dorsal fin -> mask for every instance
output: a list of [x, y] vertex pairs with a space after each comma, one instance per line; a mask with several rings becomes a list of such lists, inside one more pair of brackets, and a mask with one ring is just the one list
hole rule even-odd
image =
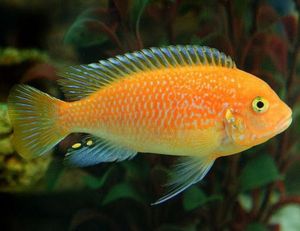
[[190, 45], [178, 45], [176, 46], [170, 46], [159, 48], [155, 48], [145, 49], [131, 53], [127, 53], [123, 55], [119, 55], [114, 58], [110, 58], [106, 60], [101, 60], [97, 63], [69, 67], [65, 72], [61, 73], [62, 78], [59, 82], [67, 98], [71, 100], [78, 100], [85, 97], [98, 90], [104, 85], [110, 84], [113, 81], [136, 72], [166, 68], [184, 66], [205, 65], [226, 67], [227, 68], [236, 68], [234, 61], [228, 56], [216, 49], [204, 46]]

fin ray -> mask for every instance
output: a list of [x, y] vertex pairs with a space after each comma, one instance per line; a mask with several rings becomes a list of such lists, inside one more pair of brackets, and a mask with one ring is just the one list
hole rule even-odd
[[12, 89], [8, 99], [8, 110], [10, 119], [12, 122], [14, 131], [13, 142], [16, 149], [19, 154], [26, 158], [32, 158], [43, 154], [49, 151], [68, 134], [66, 131], [62, 131], [57, 122], [58, 118], [57, 113], [58, 108], [61, 101], [50, 96], [38, 90], [26, 85], [18, 85]]
[[[137, 153], [136, 151], [123, 147], [118, 146], [106, 140], [93, 136], [88, 136], [81, 141], [79, 148], [70, 148], [66, 154], [65, 161], [69, 164], [82, 167], [86, 166], [93, 165], [103, 162], [123, 161], [124, 160], [133, 158]], [[88, 142], [90, 142], [93, 144], [88, 145]]]
[[102, 87], [114, 81], [131, 74], [143, 71], [153, 70], [163, 68], [170, 67], [202, 65], [219, 66], [229, 68], [235, 68], [235, 64], [232, 59], [216, 49], [203, 46], [191, 45], [179, 45], [175, 46], [170, 46], [159, 48], [151, 48], [116, 56], [116, 57], [105, 60], [101, 60], [97, 63], [93, 63], [86, 65], [73, 66], [68, 68], [59, 75], [63, 78], [59, 80], [59, 82], [66, 97], [72, 100], [78, 100], [88, 96]]
[[170, 179], [166, 186], [169, 188], [169, 192], [164, 196], [157, 201], [151, 204], [156, 205], [164, 202], [168, 200], [177, 195], [192, 185], [202, 180], [207, 173], [210, 169], [214, 162], [214, 159], [207, 158], [191, 157], [180, 157], [178, 164], [176, 164]]

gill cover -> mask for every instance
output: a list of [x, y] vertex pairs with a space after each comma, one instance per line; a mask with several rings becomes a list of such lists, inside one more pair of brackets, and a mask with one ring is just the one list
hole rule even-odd
[[247, 145], [246, 141], [245, 132], [245, 126], [244, 122], [241, 117], [238, 116], [233, 113], [232, 109], [227, 109], [225, 115], [225, 129], [227, 134], [234, 142], [234, 143], [242, 146]]

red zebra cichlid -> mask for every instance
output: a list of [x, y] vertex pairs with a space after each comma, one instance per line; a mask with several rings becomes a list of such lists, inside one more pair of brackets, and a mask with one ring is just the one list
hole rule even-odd
[[264, 142], [288, 128], [292, 121], [292, 111], [264, 81], [237, 68], [233, 60], [217, 50], [206, 47], [188, 45], [146, 49], [90, 64], [70, 67], [62, 74], [62, 78], [59, 82], [66, 96], [72, 102], [63, 102], [26, 85], [18, 85], [12, 90], [8, 100], [9, 113], [14, 129], [13, 141], [18, 152], [26, 158], [42, 155], [50, 150], [70, 133], [86, 133], [90, 134], [79, 143], [74, 144], [65, 156], [68, 162], [79, 166], [85, 166], [105, 162], [120, 161], [133, 158], [138, 152], [152, 153], [182, 156], [170, 180], [170, 192], [153, 204], [157, 204], [167, 200], [181, 192], [204, 177], [211, 167], [216, 158], [237, 153]]

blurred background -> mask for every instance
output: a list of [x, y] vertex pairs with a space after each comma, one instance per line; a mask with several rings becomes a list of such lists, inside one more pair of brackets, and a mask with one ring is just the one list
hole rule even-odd
[[[300, 83], [300, 31], [299, 20], [300, 0], [214, 0], [210, 1], [174, 0], [53, 0], [46, 1], [31, 0], [0, 0], [0, 212], [0, 230], [20, 230], [24, 231], [43, 230], [121, 230], [194, 231], [199, 230], [296, 231], [300, 230]], [[73, 168], [64, 166], [62, 161], [67, 149], [80, 136], [72, 135], [65, 140], [47, 156], [28, 161], [21, 158], [11, 145], [12, 128], [8, 118], [6, 101], [11, 87], [19, 83], [29, 84], [58, 98], [65, 99], [56, 82], [58, 70], [66, 65], [95, 62], [100, 59], [152, 46], [162, 46], [172, 44], [194, 44], [214, 47], [232, 56], [239, 68], [258, 76], [267, 82], [293, 110], [293, 123], [287, 131], [264, 144], [237, 155], [218, 159], [204, 180], [170, 201], [157, 206], [149, 206], [164, 193], [163, 185], [175, 158], [150, 154], [142, 154], [130, 161], [103, 164], [86, 168]]]

